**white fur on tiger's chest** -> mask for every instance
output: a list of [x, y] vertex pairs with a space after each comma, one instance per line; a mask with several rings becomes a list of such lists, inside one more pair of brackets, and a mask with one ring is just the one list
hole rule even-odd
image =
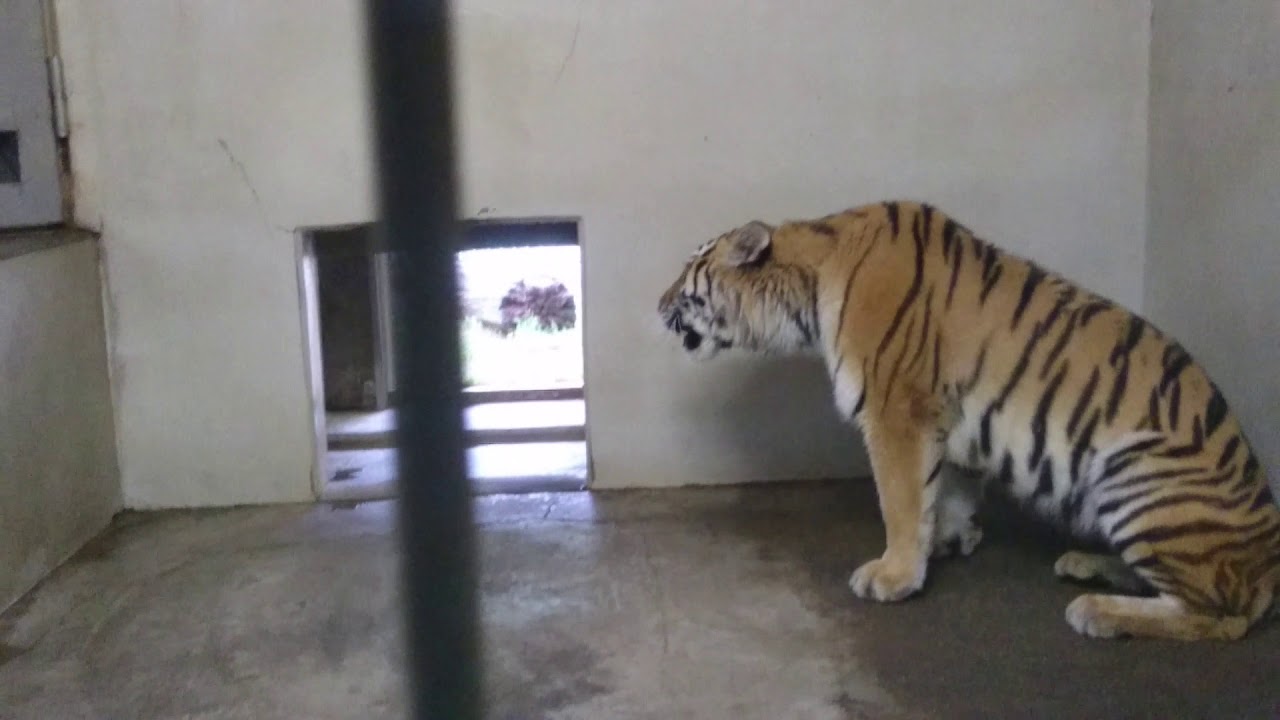
[[842, 418], [846, 420], [851, 420], [862, 393], [862, 380], [852, 368], [842, 367], [832, 379], [833, 383], [833, 391], [836, 408]]
[[821, 341], [821, 352], [832, 382], [835, 405], [841, 417], [846, 420], [851, 420], [864, 387], [864, 379], [861, 375], [859, 367], [840, 360], [842, 353], [849, 359], [855, 356], [851, 349], [838, 344], [841, 339], [837, 329], [839, 307], [842, 300], [839, 294], [831, 291], [831, 285], [820, 288], [819, 298], [818, 319]]
[[[988, 406], [983, 400], [975, 399], [962, 408], [960, 420], [947, 434], [945, 454], [949, 461], [960, 466], [979, 471], [992, 480], [997, 491], [1022, 501], [1029, 501], [1042, 515], [1055, 516], [1068, 494], [1073, 492], [1072, 474], [1073, 448], [1059, 422], [1051, 422], [1039, 442], [1033, 432], [1030, 414], [1018, 407], [1007, 407], [991, 414], [987, 431], [983, 432], [983, 418]], [[1086, 453], [1085, 462], [1093, 453]]]

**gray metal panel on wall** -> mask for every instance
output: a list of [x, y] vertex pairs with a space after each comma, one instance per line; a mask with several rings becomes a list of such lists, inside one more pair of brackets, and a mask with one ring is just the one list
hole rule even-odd
[[61, 221], [61, 193], [58, 174], [57, 148], [53, 126], [45, 48], [42, 6], [40, 0], [0, 0], [0, 162], [5, 164], [0, 168], [0, 227], [21, 227], [53, 224]]

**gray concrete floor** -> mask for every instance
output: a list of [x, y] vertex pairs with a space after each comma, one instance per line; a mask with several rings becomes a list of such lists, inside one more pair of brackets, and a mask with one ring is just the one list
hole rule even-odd
[[[1280, 622], [1235, 645], [1089, 641], [1071, 632], [1062, 611], [1078, 589], [1053, 579], [1051, 542], [1025, 539], [1017, 525], [995, 534], [974, 558], [937, 565], [925, 595], [897, 606], [871, 605], [852, 598], [845, 585], [850, 570], [880, 549], [880, 529], [869, 483], [848, 483], [739, 489], [477, 497], [489, 717], [497, 718], [761, 718], [1264, 718], [1280, 717]], [[0, 718], [402, 718], [392, 502], [127, 515], [0, 620]]]

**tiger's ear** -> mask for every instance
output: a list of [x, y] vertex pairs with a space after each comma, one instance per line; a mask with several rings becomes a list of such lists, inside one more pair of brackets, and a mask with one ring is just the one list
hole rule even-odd
[[759, 263], [766, 256], [770, 248], [772, 232], [772, 228], [760, 221], [754, 221], [738, 229], [731, 238], [729, 250], [726, 257], [726, 261], [729, 265], [737, 267]]

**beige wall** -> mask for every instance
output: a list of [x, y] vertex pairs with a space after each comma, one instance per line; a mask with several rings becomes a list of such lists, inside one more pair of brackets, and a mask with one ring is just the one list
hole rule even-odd
[[1151, 65], [1149, 237], [1147, 247], [1145, 308], [1152, 319], [1180, 339], [1206, 366], [1244, 422], [1247, 433], [1275, 485], [1280, 490], [1280, 302], [1280, 4], [1272, 0], [1242, 0], [1221, 4], [1179, 0], [1160, 1], [1154, 12]]
[[352, 0], [270, 0], [264, 3], [217, 0], [59, 0], [56, 5], [68, 87], [78, 220], [102, 231], [112, 319], [112, 359], [124, 496], [127, 505], [138, 508], [310, 500], [313, 496], [311, 479], [314, 438], [295, 257], [296, 227], [371, 219], [371, 167], [367, 150], [360, 2]]
[[491, 208], [496, 215], [576, 214], [584, 216], [588, 397], [595, 472], [601, 485], [654, 485], [841, 475], [865, 469], [855, 431], [836, 422], [824, 373], [808, 364], [737, 360], [694, 366], [660, 333], [655, 313], [657, 298], [698, 243], [744, 220], [822, 213], [887, 196], [925, 197], [958, 214], [971, 226], [1136, 306], [1140, 301], [1144, 223], [1148, 4], [1140, 2], [752, 2], [463, 0], [458, 30], [460, 117], [466, 213]]
[[[86, 238], [8, 258], [5, 252], [21, 246], [21, 241], [7, 236], [0, 245], [0, 417], [0, 609], [5, 608], [105, 526], [120, 504], [100, 288], [97, 243]], [[53, 241], [49, 236], [31, 236], [32, 244], [41, 247]]]
[[[698, 242], [742, 221], [819, 213], [888, 196], [927, 198], [956, 213], [972, 227], [1135, 306], [1142, 299], [1149, 2], [1005, 2], [755, 1], [459, 0], [457, 51], [464, 214], [582, 216], [583, 220], [589, 429], [599, 486], [660, 485], [841, 475], [865, 469], [856, 435], [835, 421], [824, 377], [811, 365], [738, 358], [699, 368], [666, 343], [653, 316], [657, 296]], [[356, 0], [276, 0], [262, 4], [210, 0], [59, 0], [58, 11], [69, 84], [80, 218], [103, 229], [112, 307], [115, 380], [125, 498], [134, 507], [302, 499], [310, 496], [311, 429], [292, 234], [297, 226], [368, 220], [372, 215], [359, 13]]]

